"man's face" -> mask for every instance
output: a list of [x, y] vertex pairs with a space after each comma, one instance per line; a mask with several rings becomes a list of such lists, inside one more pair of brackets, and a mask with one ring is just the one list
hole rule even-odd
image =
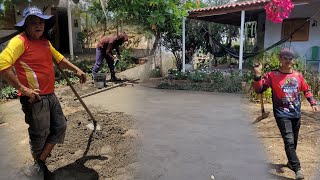
[[280, 54], [280, 62], [282, 66], [282, 67], [287, 68], [291, 68], [294, 63], [294, 58], [291, 56], [282, 55], [282, 57]]
[[41, 39], [39, 38], [43, 35], [45, 24], [45, 20], [42, 19], [36, 16], [30, 16], [26, 19], [25, 26], [26, 26], [26, 30], [33, 39]]

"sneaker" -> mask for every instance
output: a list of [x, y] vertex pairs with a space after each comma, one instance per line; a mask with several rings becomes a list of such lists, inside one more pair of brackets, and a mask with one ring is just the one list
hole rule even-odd
[[296, 176], [295, 177], [296, 180], [300, 180], [304, 179], [304, 176], [301, 170], [299, 170], [295, 172]]
[[29, 177], [41, 178], [43, 179], [45, 172], [47, 169], [47, 168], [44, 162], [40, 160], [38, 160], [35, 164], [24, 168], [22, 170], [25, 175]]

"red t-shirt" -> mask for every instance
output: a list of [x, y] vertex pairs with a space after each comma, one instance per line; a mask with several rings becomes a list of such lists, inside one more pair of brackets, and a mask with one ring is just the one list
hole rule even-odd
[[295, 71], [291, 73], [283, 73], [278, 70], [273, 70], [275, 71], [268, 72], [262, 80], [256, 80], [253, 84], [254, 89], [257, 93], [261, 93], [270, 87], [272, 90], [272, 98], [274, 115], [275, 117], [296, 118], [301, 118], [301, 92], [305, 93], [305, 96], [311, 105], [316, 105], [316, 102], [312, 95], [312, 94], [303, 76], [299, 72]]
[[55, 49], [47, 39], [32, 40], [27, 37], [25, 33], [22, 33], [12, 38], [7, 46], [0, 54], [0, 71], [8, 68], [14, 66], [19, 80], [23, 85], [29, 88], [34, 89], [40, 89], [40, 93], [41, 95], [54, 93], [55, 76], [53, 62], [53, 57], [58, 63], [65, 57], [55, 50]]

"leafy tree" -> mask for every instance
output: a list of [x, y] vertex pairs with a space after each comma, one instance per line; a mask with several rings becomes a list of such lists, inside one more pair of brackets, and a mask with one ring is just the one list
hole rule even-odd
[[[106, 5], [108, 11], [111, 18], [121, 20], [128, 24], [137, 25], [146, 32], [150, 32], [155, 36], [155, 41], [149, 54], [154, 54], [160, 40], [162, 40], [162, 43], [167, 49], [172, 51], [176, 59], [178, 68], [181, 69], [182, 31], [182, 18], [188, 15], [186, 11], [196, 7], [204, 7], [222, 5], [230, 2], [230, 0], [204, 0], [192, 1], [170, 0], [148, 0], [150, 1], [142, 0], [120, 0], [116, 1], [109, 1]], [[192, 56], [198, 49], [202, 48], [205, 52], [209, 52], [213, 53], [219, 51], [220, 49], [216, 44], [209, 41], [210, 35], [214, 36], [216, 40], [221, 41], [224, 36], [229, 37], [227, 42], [231, 42], [231, 37], [237, 34], [237, 28], [229, 26], [204, 22], [201, 21], [187, 20], [186, 25], [187, 34], [186, 35], [186, 63], [190, 61]], [[91, 6], [92, 14], [98, 18], [102, 19], [103, 15], [100, 3], [98, 0], [94, 0], [97, 1]]]
[[0, 0], [0, 29], [13, 29], [13, 27], [15, 23], [15, 16], [14, 5], [12, 1], [10, 0]]
[[106, 23], [106, 19], [104, 13], [104, 12], [100, 3], [100, 0], [93, 0], [88, 8], [88, 13], [90, 13], [93, 17], [93, 18], [96, 22], [97, 23], [105, 24]]
[[178, 0], [152, 0], [148, 1], [144, 0], [120, 0], [116, 1], [110, 1], [108, 4], [108, 9], [114, 13], [114, 16], [122, 20], [127, 19], [127, 22], [137, 25], [146, 30], [152, 32], [155, 37], [155, 41], [153, 46], [149, 54], [154, 54], [159, 42], [161, 34], [170, 33], [174, 33], [178, 34], [181, 33], [181, 28], [182, 18], [187, 15], [186, 10], [191, 8], [194, 3], [188, 1], [184, 4]]

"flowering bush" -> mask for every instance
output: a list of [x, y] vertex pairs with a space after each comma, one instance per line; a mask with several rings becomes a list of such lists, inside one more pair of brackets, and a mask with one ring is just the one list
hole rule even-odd
[[265, 9], [267, 14], [267, 18], [272, 21], [276, 23], [281, 23], [283, 20], [284, 19], [289, 17], [291, 11], [294, 6], [294, 4], [290, 1], [292, 0], [271, 0], [265, 7]]

